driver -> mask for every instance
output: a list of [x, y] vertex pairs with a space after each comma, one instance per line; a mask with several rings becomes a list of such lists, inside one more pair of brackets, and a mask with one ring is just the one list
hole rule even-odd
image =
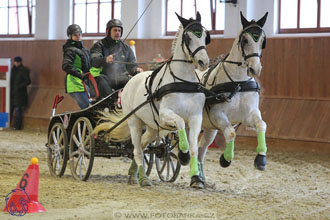
[[[130, 47], [126, 44], [120, 39], [123, 33], [123, 26], [121, 21], [117, 19], [111, 19], [107, 24], [106, 28], [106, 32], [107, 36], [101, 40], [97, 42], [92, 46], [91, 51], [92, 67], [90, 71], [94, 76], [98, 75], [96, 72], [99, 72], [99, 76], [95, 78], [98, 85], [100, 95], [100, 99], [101, 98], [105, 97], [113, 91], [118, 89], [123, 88], [130, 78], [136, 74], [143, 71], [143, 69], [138, 67], [136, 63], [136, 59], [133, 52]], [[124, 62], [126, 63], [116, 63], [116, 61]]]

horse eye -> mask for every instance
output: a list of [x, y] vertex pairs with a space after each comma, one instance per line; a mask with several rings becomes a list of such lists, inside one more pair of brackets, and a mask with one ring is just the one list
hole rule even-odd
[[243, 41], [244, 44], [247, 44], [248, 43], [248, 39], [244, 38]]

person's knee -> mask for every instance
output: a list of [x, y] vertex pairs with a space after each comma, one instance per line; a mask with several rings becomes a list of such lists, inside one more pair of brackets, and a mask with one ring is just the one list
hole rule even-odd
[[102, 98], [106, 96], [112, 92], [112, 88], [109, 84], [106, 76], [104, 76], [100, 75], [100, 76], [96, 78], [97, 86], [98, 86], [99, 94], [100, 98]]

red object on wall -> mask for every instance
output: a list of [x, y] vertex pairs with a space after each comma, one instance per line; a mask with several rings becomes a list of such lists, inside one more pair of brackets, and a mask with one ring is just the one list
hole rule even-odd
[[218, 147], [215, 142], [214, 140], [213, 143], [207, 148], [218, 148]]
[[8, 66], [0, 66], [0, 72], [8, 72], [9, 68], [8, 70]]
[[5, 91], [6, 92], [4, 87], [2, 87], [1, 90], [1, 112], [5, 112], [5, 100], [6, 102], [5, 98], [6, 100], [5, 93], [6, 95]]

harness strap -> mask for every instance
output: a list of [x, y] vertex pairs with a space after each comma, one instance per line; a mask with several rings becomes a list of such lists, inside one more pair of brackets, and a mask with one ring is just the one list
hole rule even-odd
[[[227, 102], [238, 92], [260, 92], [260, 86], [258, 82], [249, 80], [247, 81], [228, 82], [215, 85], [215, 86], [211, 88], [211, 91], [217, 94], [216, 96], [209, 96], [206, 98], [206, 102], [205, 104], [206, 106], [224, 102], [227, 101]], [[222, 93], [231, 93], [227, 96], [226, 96]]]
[[257, 53], [253, 53], [245, 56], [245, 60], [246, 60], [252, 57], [257, 57], [261, 58], [261, 55]]
[[224, 62], [232, 64], [236, 64], [236, 65], [240, 66], [244, 63], [240, 62], [232, 61], [227, 60], [229, 61], [226, 60], [221, 61]]
[[[207, 85], [208, 80], [211, 73], [221, 62], [220, 60], [219, 62], [218, 62], [210, 68], [209, 68], [207, 72], [203, 74], [203, 85]], [[213, 82], [211, 85], [212, 85], [215, 83]]]
[[127, 119], [133, 114], [150, 101], [148, 98], [147, 100], [142, 103], [134, 109], [128, 114], [113, 126], [109, 129], [105, 132], [107, 133], [110, 133], [112, 131], [117, 127], [123, 122]]
[[162, 97], [168, 94], [173, 93], [204, 93], [204, 92], [199, 83], [195, 83], [179, 82], [175, 82], [164, 85], [153, 93], [152, 98], [154, 98], [159, 101]]
[[203, 50], [201, 49], [205, 49], [206, 51], [206, 47], [205, 46], [201, 46], [197, 48], [191, 55], [191, 57], [194, 57], [198, 51]]

